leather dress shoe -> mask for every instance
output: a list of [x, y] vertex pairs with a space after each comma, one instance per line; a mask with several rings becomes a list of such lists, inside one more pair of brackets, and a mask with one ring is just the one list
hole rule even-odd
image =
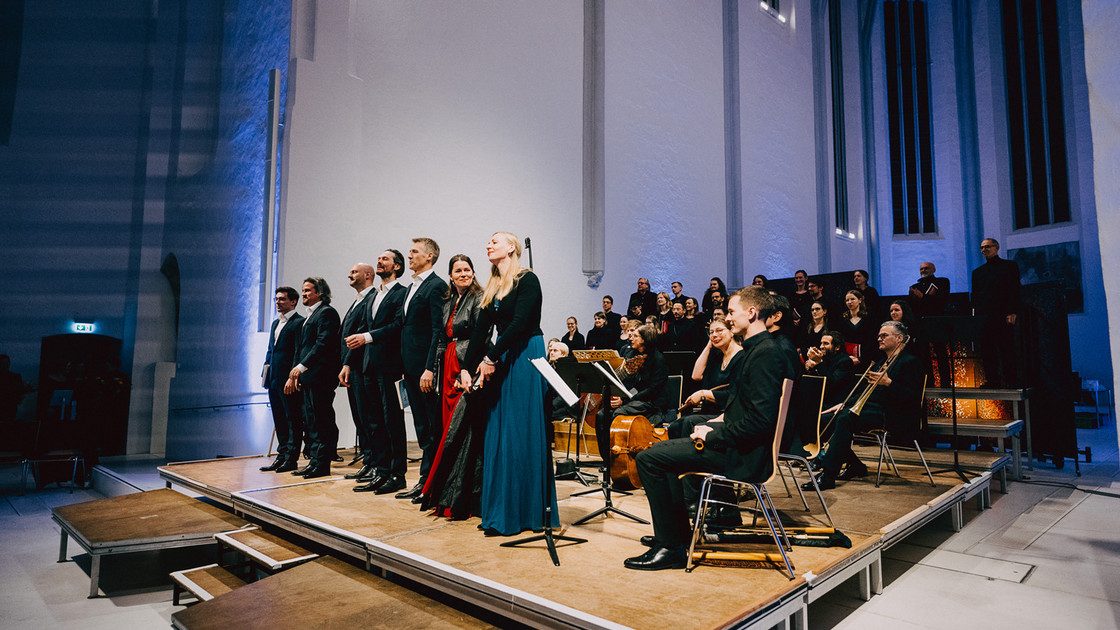
[[422, 494], [424, 483], [421, 481], [416, 484], [407, 490], [399, 493], [395, 495], [395, 498], [400, 499], [411, 499]]
[[317, 469], [319, 466], [318, 462], [312, 459], [308, 464], [303, 467], [298, 469], [291, 472], [292, 475], [297, 476], [303, 476], [314, 469]]
[[262, 472], [269, 472], [274, 471], [280, 467], [284, 462], [283, 458], [277, 457], [270, 465], [260, 467], [259, 470]]
[[839, 473], [836, 478], [838, 480], [849, 480], [861, 477], [866, 477], [868, 474], [868, 468], [861, 461], [856, 463], [849, 463], [844, 470]]
[[331, 459], [331, 461], [335, 462], [340, 463], [345, 461], [344, 458], [336, 453]]
[[348, 466], [353, 466], [358, 463], [361, 462], [364, 456], [360, 451], [354, 457], [348, 464]]
[[357, 471], [345, 474], [344, 477], [346, 479], [357, 480], [370, 475], [374, 472], [374, 466], [367, 464]]
[[[813, 473], [817, 482], [817, 486], [822, 490], [828, 490], [836, 488], [834, 477], [826, 472], [821, 472], [819, 473]], [[802, 483], [801, 488], [808, 491], [814, 491], [815, 489], [812, 481]]]
[[652, 548], [658, 546], [657, 540], [654, 536], [650, 535], [646, 535], [641, 537], [639, 542], [644, 546]]
[[[378, 494], [387, 494], [396, 492], [404, 488], [406, 484], [404, 476], [395, 475], [391, 475], [376, 492]], [[396, 496], [399, 498], [399, 494]]]
[[732, 529], [742, 525], [742, 516], [737, 506], [716, 506], [715, 510], [709, 510], [705, 521], [708, 526], [719, 529]]
[[425, 499], [425, 495], [424, 497], [423, 493], [412, 498], [410, 501], [413, 504], [421, 504]]
[[311, 470], [302, 475], [306, 479], [310, 479], [331, 476], [330, 466], [326, 462], [321, 464], [318, 464]]
[[631, 569], [652, 571], [670, 569], [680, 569], [685, 568], [687, 561], [687, 548], [672, 548], [656, 546], [638, 557], [629, 558], [624, 561], [624, 567]]
[[298, 467], [297, 463], [293, 460], [286, 461], [274, 470], [276, 471], [274, 472], [279, 473], [295, 471]]
[[373, 476], [367, 483], [356, 486], [351, 489], [355, 492], [369, 492], [379, 490], [387, 482], [392, 478], [392, 475], [378, 475]]

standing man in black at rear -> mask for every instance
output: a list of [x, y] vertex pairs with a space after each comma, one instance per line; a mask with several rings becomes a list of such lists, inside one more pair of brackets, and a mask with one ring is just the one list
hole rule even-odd
[[[342, 370], [339, 374], [339, 381], [342, 386], [347, 388], [347, 395], [352, 417], [355, 427], [359, 448], [350, 466], [359, 461], [366, 446], [364, 442], [363, 425], [369, 424], [365, 418], [370, 412], [370, 402], [363, 387], [364, 350], [361, 346], [351, 349], [344, 341], [352, 335], [366, 331], [366, 315], [373, 300], [374, 267], [366, 263], [356, 263], [348, 273], [349, 285], [357, 292], [357, 296], [343, 318], [340, 336], [343, 341], [341, 347]], [[357, 478], [358, 475], [347, 475], [347, 478]]]
[[288, 472], [296, 469], [299, 457], [303, 431], [302, 397], [298, 394], [284, 394], [284, 385], [294, 364], [300, 331], [304, 318], [295, 311], [299, 295], [293, 287], [282, 286], [275, 291], [275, 304], [279, 317], [272, 323], [263, 377], [264, 385], [267, 389], [277, 437], [277, 459], [269, 465], [259, 469], [263, 471]]
[[447, 290], [447, 284], [434, 273], [433, 266], [439, 257], [439, 245], [429, 237], [414, 238], [408, 256], [409, 267], [413, 274], [399, 319], [401, 331], [401, 354], [404, 370], [404, 378], [418, 443], [423, 453], [421, 463], [419, 481], [409, 489], [396, 495], [399, 499], [411, 499], [420, 495], [433, 461], [442, 427], [435, 387], [435, 368], [438, 333], [442, 323], [443, 298]]
[[338, 433], [333, 405], [334, 396], [341, 364], [340, 319], [337, 313], [330, 305], [331, 294], [328, 283], [321, 277], [308, 277], [302, 285], [303, 304], [311, 311], [300, 327], [300, 338], [297, 350], [298, 364], [293, 367], [284, 388], [285, 393], [290, 394], [301, 391], [303, 395], [304, 415], [310, 445], [308, 465], [291, 473], [309, 479], [330, 475], [330, 463], [336, 454]]
[[976, 315], [983, 319], [981, 333], [979, 340], [987, 387], [1013, 387], [1018, 385], [1014, 333], [1020, 299], [1020, 273], [1017, 263], [998, 257], [1000, 246], [996, 239], [988, 238], [981, 242], [981, 253], [988, 261], [972, 272], [972, 304]]

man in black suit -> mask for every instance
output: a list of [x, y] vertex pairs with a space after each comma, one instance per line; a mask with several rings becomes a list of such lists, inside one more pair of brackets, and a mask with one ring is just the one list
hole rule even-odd
[[659, 442], [637, 454], [637, 466], [650, 506], [654, 535], [641, 540], [651, 547], [647, 553], [625, 560], [624, 567], [640, 570], [656, 570], [685, 567], [690, 532], [689, 519], [679, 474], [690, 471], [714, 472], [745, 481], [765, 481], [772, 472], [771, 450], [777, 423], [783, 379], [795, 379], [797, 357], [778, 343], [766, 329], [765, 313], [773, 310], [774, 300], [762, 287], [749, 286], [739, 290], [729, 299], [727, 319], [733, 334], [744, 337], [742, 359], [735, 361], [725, 412], [717, 418], [696, 427], [690, 437]]
[[602, 299], [603, 314], [606, 321], [605, 327], [610, 331], [616, 341], [613, 343], [616, 345], [606, 349], [614, 349], [617, 344], [617, 340], [621, 334], [621, 323], [622, 315], [613, 311], [613, 297], [610, 295], [605, 295]]
[[[920, 325], [915, 337], [928, 339], [928, 335], [921, 325], [922, 319], [927, 316], [945, 316], [951, 289], [951, 284], [948, 278], [935, 277], [936, 269], [934, 263], [926, 261], [919, 265], [920, 279], [909, 288], [909, 302], [913, 310], [916, 322]], [[947, 343], [925, 341], [925, 351], [935, 358], [942, 386], [948, 386], [951, 374], [949, 349]], [[922, 365], [930, 366], [929, 356], [924, 356]]]
[[308, 277], [302, 287], [303, 304], [311, 310], [301, 326], [297, 355], [299, 363], [292, 368], [284, 388], [285, 393], [292, 394], [299, 390], [303, 392], [304, 414], [310, 445], [308, 465], [291, 473], [309, 479], [330, 475], [330, 463], [336, 455], [338, 433], [333, 405], [335, 390], [338, 384], [337, 376], [341, 368], [340, 337], [340, 317], [330, 305], [330, 288], [322, 277]]
[[296, 469], [301, 447], [303, 430], [302, 401], [300, 396], [284, 394], [284, 385], [294, 364], [297, 343], [304, 318], [295, 311], [299, 295], [293, 287], [278, 287], [275, 296], [275, 304], [279, 317], [272, 323], [268, 348], [264, 362], [263, 385], [267, 389], [277, 437], [277, 458], [269, 466], [260, 467], [260, 471], [288, 472]]
[[[825, 414], [836, 413], [833, 423], [833, 433], [826, 451], [816, 459], [821, 469], [818, 479], [820, 490], [834, 489], [836, 480], [845, 480], [867, 475], [867, 468], [854, 454], [851, 447], [853, 433], [885, 427], [891, 435], [903, 441], [913, 439], [920, 429], [921, 415], [921, 394], [924, 376], [919, 360], [904, 350], [903, 343], [909, 332], [901, 322], [887, 321], [882, 324], [878, 336], [878, 346], [886, 357], [895, 357], [887, 371], [867, 371], [865, 387], [875, 383], [875, 388], [868, 397], [858, 415], [849, 408], [840, 409], [837, 405], [825, 410]], [[812, 490], [813, 484], [809, 482], [802, 485], [803, 489]], [[840, 467], [847, 465], [842, 475]]]
[[671, 289], [674, 296], [670, 299], [674, 303], [679, 303], [683, 304], [689, 298], [683, 294], [683, 285], [680, 281], [671, 282]]
[[372, 292], [373, 298], [364, 314], [366, 318], [365, 331], [345, 338], [345, 342], [349, 348], [364, 347], [362, 380], [359, 386], [365, 389], [370, 404], [361, 429], [363, 467], [355, 477], [362, 484], [353, 488], [355, 492], [375, 492], [380, 495], [399, 491], [405, 487], [406, 455], [406, 436], [403, 412], [396, 389], [403, 372], [401, 352], [399, 313], [409, 290], [397, 280], [404, 267], [404, 257], [399, 251], [391, 249], [381, 253], [377, 259], [376, 272], [381, 281]]
[[[342, 369], [338, 376], [340, 384], [347, 389], [347, 396], [358, 440], [359, 450], [350, 464], [351, 466], [362, 458], [363, 441], [364, 437], [361, 427], [365, 423], [362, 418], [369, 413], [368, 407], [370, 403], [363, 388], [359, 386], [351, 387], [351, 381], [361, 383], [364, 361], [364, 349], [360, 346], [351, 350], [343, 340], [341, 348]], [[352, 335], [366, 331], [366, 312], [373, 298], [371, 296], [374, 277], [374, 267], [365, 263], [356, 263], [348, 273], [349, 284], [358, 294], [342, 320], [340, 337], [344, 340]], [[349, 480], [359, 477], [361, 471], [345, 475]]]
[[1014, 333], [1020, 299], [1020, 272], [1017, 263], [999, 257], [999, 242], [989, 237], [981, 242], [981, 253], [988, 261], [972, 272], [972, 304], [976, 315], [982, 317], [980, 347], [987, 387], [1015, 387], [1018, 383]]
[[439, 330], [442, 326], [443, 303], [448, 285], [434, 273], [433, 265], [439, 258], [439, 245], [430, 238], [421, 237], [413, 239], [408, 258], [412, 279], [399, 319], [401, 330], [401, 354], [404, 370], [404, 378], [418, 443], [423, 453], [421, 462], [419, 482], [408, 490], [397, 494], [396, 498], [411, 499], [420, 496], [435, 455], [442, 430], [438, 400], [434, 387], [437, 343]]
[[656, 315], [659, 311], [657, 305], [657, 301], [656, 294], [650, 291], [650, 284], [647, 278], [638, 278], [637, 285], [637, 291], [631, 295], [628, 304], [627, 315], [632, 318], [636, 318], [642, 321], [649, 315]]

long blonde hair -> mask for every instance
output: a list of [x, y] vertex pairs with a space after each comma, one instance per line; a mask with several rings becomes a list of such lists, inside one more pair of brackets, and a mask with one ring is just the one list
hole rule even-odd
[[504, 275], [496, 265], [492, 263], [490, 276], [483, 293], [481, 304], [483, 308], [488, 307], [493, 300], [503, 298], [509, 294], [523, 270], [519, 262], [522, 251], [521, 240], [515, 235], [508, 232], [495, 232], [493, 236], [502, 235], [514, 251], [509, 255], [510, 263]]

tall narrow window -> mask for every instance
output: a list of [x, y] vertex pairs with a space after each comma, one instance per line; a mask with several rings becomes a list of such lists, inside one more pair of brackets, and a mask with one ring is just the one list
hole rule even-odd
[[884, 14], [889, 138], [891, 170], [891, 190], [894, 234], [916, 234], [936, 232], [930, 105], [930, 89], [926, 3], [918, 0], [889, 0], [884, 3]]
[[842, 3], [838, 0], [832, 0], [829, 4], [831, 77], [832, 97], [833, 147], [835, 227], [845, 232], [849, 232], [849, 215], [847, 187], [846, 146], [844, 111], [843, 55], [842, 28]]
[[1018, 229], [1069, 221], [1071, 217], [1062, 95], [1057, 3], [1043, 0], [1002, 0], [1002, 22], [1004, 42], [1014, 227]]

